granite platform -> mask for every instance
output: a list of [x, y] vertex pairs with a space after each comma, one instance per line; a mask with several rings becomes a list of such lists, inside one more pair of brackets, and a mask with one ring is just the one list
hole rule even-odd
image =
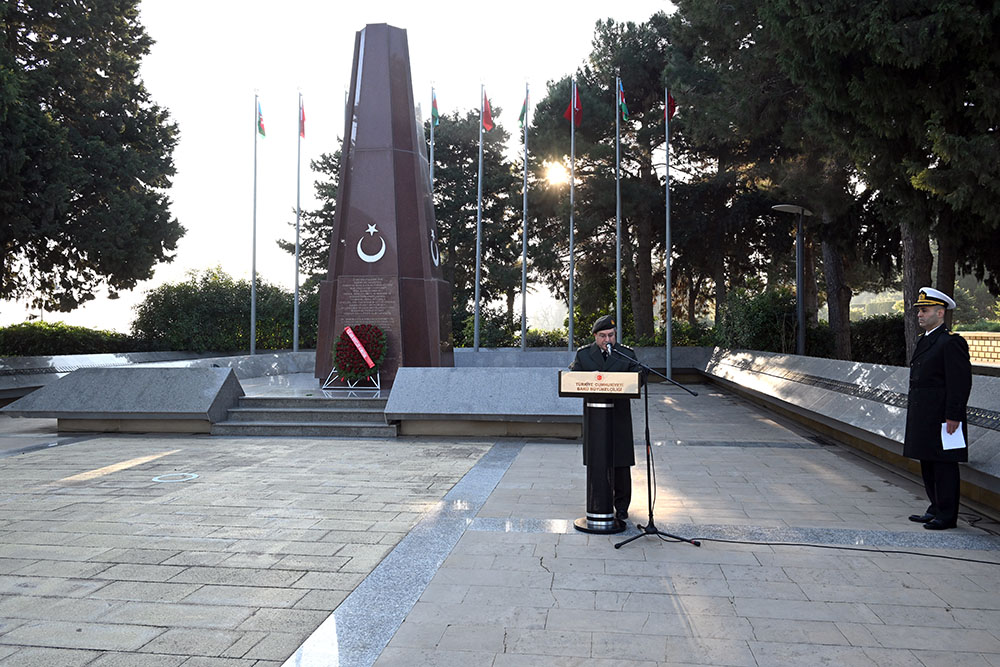
[[485, 366], [446, 368], [399, 368], [386, 405], [385, 414], [388, 421], [397, 422], [401, 435], [488, 435], [579, 438], [582, 434], [583, 400], [578, 398], [562, 398], [558, 396], [558, 367], [502, 367]]
[[178, 352], [163, 351], [151, 352], [31, 356], [0, 357], [0, 405], [25, 395], [38, 388], [55, 381], [72, 371], [82, 368], [98, 368], [116, 367], [153, 362], [187, 361], [216, 356], [210, 353]]
[[227, 412], [244, 393], [232, 368], [154, 368], [133, 366], [116, 368], [85, 368], [76, 370], [56, 382], [45, 386], [1, 409], [2, 413], [11, 417], [58, 419], [58, 431], [139, 432], [210, 433], [211, 424], [225, 419]]
[[[211, 424], [225, 420], [227, 410], [244, 394], [238, 380], [250, 382], [263, 378], [288, 377], [313, 371], [314, 352], [305, 351], [222, 356], [180, 353], [141, 353], [122, 355], [78, 355], [5, 359], [11, 371], [5, 379], [20, 385], [15, 393], [22, 398], [1, 409], [10, 416], [29, 418], [56, 418], [61, 431], [142, 432], [210, 432]], [[47, 382], [31, 387], [32, 377], [45, 377]], [[46, 369], [59, 372], [35, 372], [31, 370]]]

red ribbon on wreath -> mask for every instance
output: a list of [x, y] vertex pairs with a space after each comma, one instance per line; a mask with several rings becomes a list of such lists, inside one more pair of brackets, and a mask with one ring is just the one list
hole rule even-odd
[[354, 345], [365, 361], [369, 368], [374, 368], [375, 364], [370, 357], [367, 351], [350, 326], [345, 327], [345, 331]]

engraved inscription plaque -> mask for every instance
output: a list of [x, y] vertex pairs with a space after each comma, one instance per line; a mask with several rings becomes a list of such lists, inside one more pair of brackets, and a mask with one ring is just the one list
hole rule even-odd
[[356, 324], [375, 324], [387, 332], [395, 327], [398, 318], [391, 315], [399, 310], [398, 280], [385, 276], [342, 276], [338, 279], [337, 294], [337, 305], [335, 318], [337, 322], [346, 322], [345, 326]]

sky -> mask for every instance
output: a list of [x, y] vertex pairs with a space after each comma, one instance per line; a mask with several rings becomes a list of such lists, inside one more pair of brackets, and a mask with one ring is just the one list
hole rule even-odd
[[[164, 283], [184, 281], [188, 273], [218, 266], [236, 279], [250, 278], [253, 252], [255, 93], [259, 96], [267, 137], [257, 137], [256, 262], [258, 278], [291, 289], [294, 284], [294, 258], [276, 246], [279, 239], [294, 241], [298, 136], [298, 93], [303, 94], [307, 135], [301, 142], [301, 209], [316, 207], [310, 161], [339, 147], [344, 125], [343, 106], [351, 69], [355, 33], [369, 23], [387, 23], [407, 30], [414, 95], [425, 116], [429, 115], [431, 87], [435, 88], [442, 115], [478, 108], [479, 84], [483, 84], [494, 108], [503, 107], [498, 121], [514, 136], [527, 82], [533, 101], [543, 98], [547, 83], [576, 71], [588, 58], [595, 22], [605, 19], [642, 22], [658, 11], [674, 11], [666, 0], [543, 2], [520, 0], [485, 4], [454, 0], [372, 0], [352, 3], [323, 0], [289, 0], [279, 3], [250, 0], [141, 0], [140, 20], [155, 43], [142, 65], [140, 74], [154, 102], [168, 109], [181, 134], [174, 155], [176, 173], [169, 193], [172, 213], [187, 230], [170, 263], [157, 266], [154, 277], [112, 301], [103, 293], [72, 313], [42, 313], [43, 320], [128, 332], [136, 306], [148, 290]], [[566, 309], [543, 293], [529, 296], [528, 326], [552, 327], [561, 322]], [[0, 326], [16, 323], [40, 314], [21, 303], [0, 302]]]

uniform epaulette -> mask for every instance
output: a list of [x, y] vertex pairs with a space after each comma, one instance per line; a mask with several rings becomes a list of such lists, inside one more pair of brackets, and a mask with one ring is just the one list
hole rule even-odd
[[590, 346], [588, 343], [587, 345], [585, 345], [578, 347], [576, 351], [578, 352]]
[[624, 349], [635, 352], [634, 351], [634, 349], [626, 345], [622, 344], [618, 344], [617, 346]]

